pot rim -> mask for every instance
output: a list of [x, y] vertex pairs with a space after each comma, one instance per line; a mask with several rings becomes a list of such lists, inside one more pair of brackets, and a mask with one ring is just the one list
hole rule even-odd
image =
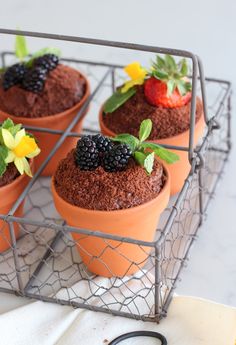
[[166, 177], [167, 177], [164, 185], [162, 189], [158, 195], [154, 198], [140, 205], [124, 209], [116, 210], [112, 210], [108, 211], [104, 210], [96, 210], [88, 209], [73, 205], [63, 199], [57, 192], [54, 183], [54, 176], [52, 176], [51, 182], [52, 194], [57, 196], [56, 197], [61, 201], [59, 202], [63, 203], [71, 208], [75, 210], [80, 210], [89, 215], [91, 213], [100, 215], [109, 213], [116, 214], [120, 214], [128, 212], [135, 212], [154, 203], [164, 195], [170, 188], [170, 173], [166, 165], [167, 164], [164, 164], [158, 160], [162, 165], [164, 169]]
[[52, 119], [58, 120], [66, 115], [71, 112], [82, 106], [90, 94], [90, 84], [88, 78], [82, 73], [74, 68], [70, 67], [71, 68], [77, 72], [85, 81], [85, 92], [81, 100], [72, 107], [67, 109], [62, 112], [51, 115], [44, 116], [40, 117], [35, 117], [33, 118], [25, 116], [25, 117], [20, 116], [12, 115], [0, 109], [0, 114], [4, 115], [4, 116], [12, 118], [14, 122], [18, 123], [21, 122], [25, 122], [26, 120], [33, 123], [39, 122], [43, 122], [48, 121]]
[[[28, 177], [25, 173], [24, 174], [19, 176], [14, 180], [12, 182], [5, 185], [1, 187], [0, 188], [0, 193], [7, 193], [7, 191], [15, 187], [15, 185], [17, 185], [22, 180], [26, 177]], [[33, 164], [33, 159], [30, 159], [30, 166], [32, 170]]]
[[[117, 134], [108, 128], [105, 124], [103, 120], [103, 110], [105, 102], [104, 102], [101, 107], [99, 111], [99, 119], [100, 123], [109, 134], [112, 137], [117, 135]], [[176, 139], [180, 138], [184, 136], [190, 132], [190, 129], [187, 129], [187, 130], [183, 132], [173, 136], [165, 137], [167, 138], [158, 139], [158, 138], [150, 140], [150, 141], [155, 142], [159, 142], [172, 139]], [[204, 110], [202, 110], [200, 118], [199, 118], [195, 124], [195, 128], [201, 125], [202, 120], [204, 120]], [[205, 121], [204, 122], [205, 124]]]

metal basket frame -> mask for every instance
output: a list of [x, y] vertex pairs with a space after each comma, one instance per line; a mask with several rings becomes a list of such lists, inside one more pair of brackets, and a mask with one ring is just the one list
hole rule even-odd
[[[188, 152], [189, 161], [191, 165], [191, 170], [176, 200], [171, 208], [160, 237], [153, 242], [147, 242], [125, 237], [116, 236], [73, 227], [49, 222], [33, 220], [26, 217], [20, 218], [13, 215], [21, 203], [29, 193], [31, 189], [52, 157], [63, 143], [67, 137], [74, 136], [78, 138], [79, 134], [71, 131], [107, 79], [111, 77], [111, 88], [115, 90], [115, 73], [124, 66], [114, 64], [72, 59], [62, 59], [66, 62], [72, 62], [88, 65], [105, 67], [106, 71], [89, 97], [73, 120], [65, 131], [61, 131], [44, 128], [26, 127], [30, 130], [60, 135], [60, 138], [49, 155], [30, 181], [7, 215], [0, 215], [0, 219], [9, 224], [11, 237], [15, 268], [18, 286], [16, 290], [0, 287], [0, 291], [56, 303], [71, 305], [76, 308], [80, 307], [98, 311], [108, 312], [117, 315], [145, 320], [158, 321], [165, 316], [182, 267], [185, 265], [191, 245], [196, 237], [197, 232], [204, 219], [211, 196], [215, 189], [220, 175], [223, 169], [223, 164], [221, 170], [213, 184], [207, 198], [204, 194], [204, 181], [203, 171], [206, 161], [205, 156], [210, 139], [215, 132], [221, 130], [218, 118], [221, 114], [223, 107], [227, 107], [227, 115], [225, 119], [227, 123], [226, 148], [211, 148], [224, 154], [224, 162], [226, 161], [231, 148], [231, 84], [227, 81], [210, 78], [205, 78], [202, 62], [198, 56], [188, 51], [135, 44], [60, 35], [14, 30], [0, 29], [0, 34], [21, 35], [49, 39], [61, 40], [69, 42], [75, 42], [93, 45], [97, 45], [164, 54], [169, 54], [190, 59], [192, 63], [192, 95], [190, 119], [189, 147], [183, 147], [164, 145], [165, 147]], [[153, 315], [141, 315], [88, 304], [39, 294], [30, 292], [30, 287], [61, 237], [61, 234], [73, 232], [90, 236], [134, 244], [140, 246], [153, 248], [155, 265], [154, 300]], [[194, 233], [192, 234], [178, 271], [173, 280], [172, 285], [164, 302], [162, 301], [160, 289], [163, 279], [161, 275], [161, 249], [172, 227], [179, 210], [191, 186], [192, 180], [196, 177], [198, 185], [199, 220]], [[56, 235], [50, 244], [50, 248], [44, 254], [25, 286], [22, 280], [22, 269], [19, 263], [19, 255], [14, 230], [13, 221], [23, 225], [29, 225], [51, 229], [55, 231]], [[194, 149], [194, 136], [197, 87], [199, 81], [207, 131], [200, 145]], [[224, 92], [216, 112], [209, 118], [205, 82], [217, 83], [224, 86]], [[2, 52], [1, 57], [2, 65], [5, 66], [5, 58], [12, 52]], [[88, 133], [94, 131], [87, 128]]]

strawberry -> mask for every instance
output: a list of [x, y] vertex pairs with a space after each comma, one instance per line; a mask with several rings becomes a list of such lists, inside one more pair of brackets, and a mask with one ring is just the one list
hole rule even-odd
[[153, 64], [149, 79], [147, 79], [144, 85], [144, 93], [146, 98], [149, 103], [155, 106], [161, 105], [166, 108], [175, 108], [183, 106], [189, 102], [191, 98], [191, 84], [186, 77], [188, 73], [188, 69], [185, 58], [183, 59], [177, 64], [173, 58], [173, 57], [169, 55], [165, 55], [165, 60], [157, 55], [157, 61]]
[[148, 102], [152, 105], [156, 106], [160, 105], [166, 108], [175, 108], [183, 106], [189, 102], [191, 98], [191, 92], [189, 92], [182, 96], [177, 88], [169, 95], [168, 94], [168, 90], [167, 85], [166, 83], [159, 80], [154, 77], [150, 77], [145, 83], [144, 86], [144, 90], [145, 96]]

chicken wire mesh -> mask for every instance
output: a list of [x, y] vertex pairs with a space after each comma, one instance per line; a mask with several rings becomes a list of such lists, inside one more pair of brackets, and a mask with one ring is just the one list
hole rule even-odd
[[[146, 243], [133, 239], [73, 228], [66, 225], [55, 210], [50, 188], [50, 178], [36, 176], [26, 195], [24, 209], [24, 218], [19, 218], [16, 214], [0, 215], [0, 240], [6, 242], [11, 248], [0, 253], [0, 291], [9, 292], [46, 301], [90, 309], [143, 320], [159, 321], [166, 313], [181, 269], [187, 262], [190, 247], [196, 238], [197, 232], [205, 216], [207, 207], [214, 193], [216, 185], [222, 174], [230, 149], [230, 118], [231, 114], [230, 101], [230, 84], [225, 81], [206, 78], [205, 82], [210, 118], [204, 136], [195, 151], [191, 166], [191, 171], [180, 193], [171, 199], [167, 209], [162, 213], [154, 242]], [[121, 66], [65, 59], [67, 63], [81, 70], [88, 78], [94, 91], [89, 108], [89, 114], [85, 117], [84, 133], [99, 132], [97, 114], [102, 103], [122, 80]], [[104, 262], [103, 258], [105, 253], [115, 254], [114, 259], [127, 261], [129, 269], [119, 277], [114, 277], [109, 267], [109, 262]], [[81, 259], [81, 254], [87, 256], [89, 263], [96, 260], [105, 266], [111, 277], [105, 278], [92, 274]], [[84, 251], [83, 240], [91, 238], [104, 243], [104, 250], [95, 256], [93, 249]], [[123, 246], [136, 247], [139, 259], [124, 255]], [[12, 54], [4, 52], [1, 56], [3, 65], [12, 60]], [[198, 92], [201, 97], [201, 85], [198, 81]], [[19, 227], [19, 237], [13, 232]], [[74, 135], [69, 131], [66, 135]], [[131, 270], [136, 273], [130, 275]]]

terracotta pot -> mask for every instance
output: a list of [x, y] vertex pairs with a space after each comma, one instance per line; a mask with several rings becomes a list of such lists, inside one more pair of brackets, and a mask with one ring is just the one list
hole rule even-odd
[[[144, 204], [129, 209], [110, 211], [102, 211], [85, 209], [70, 204], [61, 198], [57, 193], [52, 179], [52, 192], [56, 208], [62, 217], [71, 226], [89, 230], [98, 231], [108, 234], [116, 235], [150, 242], [154, 240], [157, 225], [161, 214], [168, 204], [170, 191], [170, 180], [168, 171], [165, 167], [167, 178], [165, 185], [159, 195], [154, 199]], [[129, 275], [134, 273], [144, 266], [146, 260], [150, 252], [151, 248], [118, 241], [105, 239], [97, 237], [84, 235], [72, 232], [72, 236], [77, 243], [78, 250], [83, 261], [90, 271], [96, 274], [107, 277]]]
[[[30, 126], [47, 128], [57, 130], [66, 130], [70, 123], [74, 118], [82, 106], [90, 95], [90, 87], [87, 78], [83, 76], [86, 82], [85, 93], [83, 97], [80, 102], [75, 105], [71, 108], [61, 113], [56, 114], [51, 116], [47, 116], [35, 118], [20, 117], [9, 114], [0, 110], [0, 122], [2, 122], [8, 118], [12, 119], [14, 123], [20, 123], [24, 126]], [[60, 135], [45, 133], [40, 132], [31, 130], [30, 132], [34, 134], [38, 141], [38, 144], [41, 150], [41, 154], [35, 158], [35, 170], [37, 170], [47, 157], [59, 139]], [[71, 137], [66, 139], [62, 146], [59, 148], [42, 173], [43, 176], [51, 176], [55, 171], [58, 163], [61, 159], [65, 157], [70, 150], [75, 147], [76, 143], [78, 139], [75, 137]], [[74, 127], [73, 131], [78, 133], [81, 131], [83, 119], [87, 112], [86, 110], [82, 117]]]
[[[174, 150], [170, 151], [174, 152], [179, 155], [180, 159], [176, 163], [167, 165], [170, 173], [171, 181], [170, 193], [173, 195], [177, 193], [182, 189], [184, 182], [187, 177], [191, 167], [189, 163], [188, 156], [188, 152], [184, 151]], [[175, 136], [163, 139], [151, 140], [151, 141], [159, 144], [163, 144], [177, 146], [181, 146], [188, 147], [189, 143], [189, 130]], [[195, 147], [199, 140], [202, 136], [205, 128], [204, 114], [202, 113], [200, 118], [195, 125], [194, 142]], [[99, 121], [102, 134], [108, 136], [112, 137], [116, 135], [115, 133], [105, 126], [103, 119], [103, 106], [99, 113]]]
[[[21, 175], [11, 183], [4, 186], [0, 188], [0, 215], [7, 215], [10, 210], [17, 199], [21, 194], [29, 181], [29, 177], [26, 175]], [[7, 223], [0, 219], [0, 253], [10, 248], [12, 244], [10, 234], [10, 229]], [[23, 213], [24, 201], [23, 201], [18, 208], [14, 215], [18, 217], [22, 217]], [[14, 223], [14, 229], [16, 238], [18, 238], [19, 232], [19, 225], [16, 223]], [[33, 161], [31, 161], [31, 169], [33, 172]]]

